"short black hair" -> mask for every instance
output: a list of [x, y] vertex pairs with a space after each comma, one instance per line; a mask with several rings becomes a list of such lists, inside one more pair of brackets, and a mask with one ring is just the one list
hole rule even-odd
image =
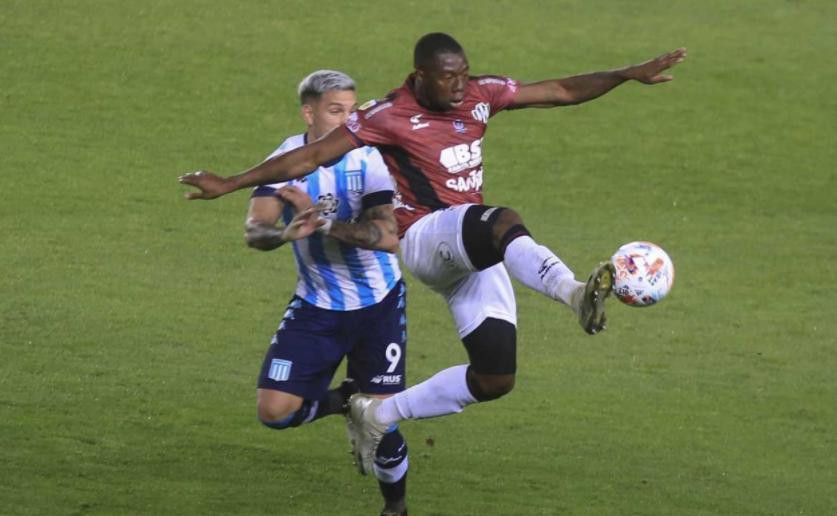
[[434, 61], [437, 56], [444, 53], [465, 54], [462, 46], [451, 36], [447, 34], [438, 32], [427, 34], [421, 37], [416, 44], [414, 50], [414, 67], [417, 69], [424, 68]]

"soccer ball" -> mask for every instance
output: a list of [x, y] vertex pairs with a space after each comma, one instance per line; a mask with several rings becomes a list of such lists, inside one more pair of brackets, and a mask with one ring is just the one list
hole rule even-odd
[[626, 244], [620, 247], [612, 257], [611, 261], [615, 268], [615, 279], [613, 291], [616, 297], [625, 304], [636, 307], [650, 306], [662, 300], [668, 293], [673, 285], [675, 273], [673, 262], [665, 251], [654, 243], [638, 241]]

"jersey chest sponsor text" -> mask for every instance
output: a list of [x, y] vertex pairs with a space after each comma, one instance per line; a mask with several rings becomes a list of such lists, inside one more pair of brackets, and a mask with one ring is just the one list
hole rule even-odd
[[[448, 173], [455, 174], [482, 165], [482, 153], [481, 148], [482, 138], [473, 141], [469, 144], [465, 143], [454, 145], [442, 149], [439, 155], [439, 161]], [[459, 192], [480, 191], [483, 183], [483, 171], [481, 167], [471, 171], [465, 176], [450, 178], [445, 181], [445, 186], [449, 189]]]
[[470, 168], [476, 167], [482, 163], [482, 155], [481, 148], [482, 138], [473, 141], [469, 144], [465, 143], [459, 144], [442, 149], [439, 156], [439, 161], [449, 173], [457, 173]]

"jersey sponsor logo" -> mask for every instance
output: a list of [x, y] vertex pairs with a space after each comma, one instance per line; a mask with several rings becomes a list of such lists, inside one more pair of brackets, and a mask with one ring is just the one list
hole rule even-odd
[[479, 102], [471, 112], [474, 119], [483, 123], [486, 124], [490, 115], [490, 105], [485, 102]]
[[378, 375], [374, 377], [370, 380], [371, 383], [385, 385], [396, 385], [402, 383], [402, 375], [398, 374], [388, 374], [384, 375]]
[[382, 104], [381, 104], [364, 114], [364, 119], [369, 119], [381, 111], [393, 106], [392, 102], [387, 102]]
[[459, 192], [480, 191], [483, 183], [483, 168], [478, 168], [480, 169], [471, 171], [467, 176], [448, 179], [445, 184], [447, 188]]
[[411, 117], [410, 121], [412, 125], [412, 130], [416, 130], [424, 128], [429, 126], [430, 124], [426, 122], [422, 123], [420, 119], [424, 115], [418, 114]]
[[347, 185], [347, 190], [354, 192], [363, 192], [363, 178], [361, 170], [347, 170], [345, 174]]
[[453, 125], [454, 130], [458, 133], [464, 133], [468, 130], [467, 129], [465, 125], [462, 121], [457, 119], [452, 123]]
[[319, 195], [317, 204], [321, 206], [321, 214], [325, 216], [333, 214], [337, 212], [340, 199], [336, 197], [331, 193], [328, 193], [323, 195]]
[[359, 131], [361, 127], [360, 123], [358, 119], [357, 112], [352, 112], [346, 122], [347, 127], [351, 132], [355, 133]]
[[457, 173], [470, 168], [480, 165], [482, 161], [481, 145], [482, 139], [478, 139], [469, 144], [460, 144], [443, 149], [440, 153], [439, 162], [446, 168], [449, 173]]
[[292, 361], [277, 359], [272, 359], [267, 377], [278, 382], [288, 381], [292, 367]]

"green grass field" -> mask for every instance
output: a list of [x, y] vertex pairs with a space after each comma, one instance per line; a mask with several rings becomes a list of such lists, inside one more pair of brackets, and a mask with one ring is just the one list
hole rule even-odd
[[[301, 131], [294, 91], [299, 79], [315, 68], [338, 67], [357, 78], [360, 99], [382, 96], [410, 71], [412, 45], [425, 31], [449, 31], [466, 47], [474, 73], [500, 73], [529, 81], [624, 65], [685, 45], [690, 50], [673, 83], [655, 87], [631, 84], [582, 107], [500, 114], [486, 137], [486, 200], [518, 208], [538, 239], [554, 248], [581, 276], [628, 240], [645, 239], [663, 244], [677, 265], [677, 283], [667, 301], [645, 311], [611, 303], [609, 331], [592, 339], [581, 332], [568, 310], [519, 287], [519, 383], [512, 394], [459, 415], [401, 425], [410, 447], [409, 511], [411, 515], [837, 515], [837, 302], [832, 275], [837, 246], [837, 67], [837, 4], [830, 0], [524, 1], [346, 3], [340, 2], [82, 1], [0, 0], [0, 514], [199, 514], [372, 515], [381, 508], [374, 479], [357, 476], [350, 462], [341, 418], [330, 418], [293, 431], [273, 432], [256, 423], [254, 385], [264, 351], [294, 286], [295, 274], [288, 250], [258, 254], [242, 245], [246, 192], [208, 203], [186, 203], [176, 176], [203, 167], [228, 175], [259, 161], [287, 135]], [[466, 359], [442, 300], [412, 280], [409, 297], [409, 383]]]

